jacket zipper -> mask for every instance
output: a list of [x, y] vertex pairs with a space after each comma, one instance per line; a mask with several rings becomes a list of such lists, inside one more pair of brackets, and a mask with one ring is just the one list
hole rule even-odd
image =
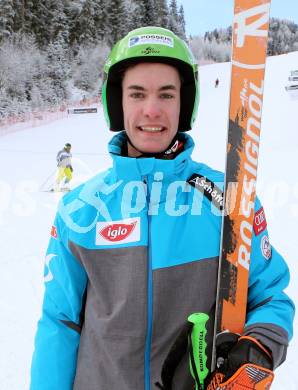
[[[150, 355], [151, 349], [152, 327], [152, 313], [153, 309], [152, 304], [152, 296], [153, 292], [152, 279], [152, 264], [151, 241], [151, 218], [148, 213], [148, 264], [147, 269], [148, 275], [147, 279], [148, 287], [147, 312], [147, 330], [145, 352], [145, 390], [150, 390]], [[147, 187], [147, 194], [146, 194], [148, 209], [149, 211], [149, 200], [150, 198], [149, 193], [148, 178], [144, 176], [144, 182]]]

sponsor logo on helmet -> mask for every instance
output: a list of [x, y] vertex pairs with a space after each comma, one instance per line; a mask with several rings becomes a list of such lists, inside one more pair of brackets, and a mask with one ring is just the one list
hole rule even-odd
[[140, 217], [136, 218], [132, 218], [123, 220], [107, 222], [98, 222], [96, 230], [96, 245], [108, 245], [128, 243], [132, 242], [136, 242], [140, 240]]
[[258, 235], [266, 229], [267, 225], [267, 224], [263, 207], [261, 207], [256, 213], [254, 219], [253, 229], [254, 228], [255, 235]]
[[149, 46], [150, 47], [147, 47], [144, 51], [143, 49], [141, 53], [145, 55], [159, 54], [160, 52], [160, 51], [153, 48]]
[[170, 47], [174, 47], [174, 39], [168, 36], [157, 34], [144, 34], [142, 35], [134, 36], [129, 39], [128, 43], [128, 47], [130, 48], [137, 45], [152, 44], [157, 44], [164, 45]]
[[129, 39], [129, 47], [132, 47], [139, 44], [140, 43], [138, 43], [140, 39], [139, 36], [135, 36], [137, 37], [133, 37]]
[[271, 244], [270, 244], [268, 236], [264, 235], [266, 236], [262, 237], [261, 244], [261, 249], [262, 253], [266, 260], [270, 260], [271, 258], [272, 253]]

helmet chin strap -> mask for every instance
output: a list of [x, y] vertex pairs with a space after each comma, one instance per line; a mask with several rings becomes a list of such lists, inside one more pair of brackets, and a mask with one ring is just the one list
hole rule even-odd
[[180, 150], [184, 143], [180, 143], [178, 139], [178, 132], [177, 132], [167, 148], [164, 151], [156, 153], [150, 153], [142, 151], [136, 147], [128, 136], [126, 133], [126, 135], [128, 144], [130, 144], [134, 149], [140, 153], [141, 153], [140, 156], [136, 157], [137, 158], [146, 158], [152, 157], [162, 159], [170, 159], [178, 153], [175, 153], [182, 150]]

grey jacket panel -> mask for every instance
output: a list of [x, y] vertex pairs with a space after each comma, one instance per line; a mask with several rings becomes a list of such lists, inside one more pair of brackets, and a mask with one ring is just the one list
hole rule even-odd
[[74, 386], [74, 390], [105, 390], [109, 389], [140, 390], [144, 388], [144, 352], [143, 347], [145, 343], [145, 338], [129, 337], [105, 336], [97, 329], [90, 330], [87, 322], [81, 336], [77, 367]]
[[[209, 351], [207, 351], [207, 356], [211, 356], [211, 350], [216, 291], [214, 280], [216, 280], [217, 270], [217, 258], [205, 259], [207, 260], [198, 261], [176, 266], [155, 270], [153, 276], [154, 293], [153, 298], [153, 327], [151, 356], [152, 390], [154, 382], [160, 381], [161, 367], [170, 349], [180, 332], [182, 325], [186, 322], [189, 315], [195, 312], [202, 312], [207, 313], [210, 317], [207, 325], [208, 329], [208, 340]], [[174, 379], [174, 390], [189, 389], [193, 381], [189, 373], [188, 362], [188, 356], [185, 356], [177, 370]], [[208, 362], [209, 368], [211, 362]]]
[[146, 339], [147, 321], [147, 251], [145, 247], [131, 247], [101, 250], [90, 250], [79, 246], [71, 242], [69, 245], [73, 253], [83, 265], [88, 275], [87, 299], [85, 309], [85, 320], [82, 331], [78, 357], [77, 368], [74, 387], [75, 390], [98, 390], [117, 389], [121, 382], [121, 390], [143, 389], [144, 383], [144, 347]]
[[288, 335], [286, 331], [282, 328], [273, 324], [260, 323], [262, 324], [255, 324], [251, 326], [246, 327], [244, 331], [244, 335], [248, 335], [253, 337], [257, 339], [264, 345], [268, 347], [272, 353], [273, 361], [273, 367], [274, 369], [284, 362], [286, 358], [288, 343]]
[[[147, 330], [147, 302], [148, 296], [147, 275], [147, 252], [145, 247], [133, 247], [99, 250], [90, 250], [79, 246], [71, 242], [68, 246], [85, 268], [89, 279], [84, 323], [80, 342], [74, 390], [95, 390], [117, 389], [121, 382], [121, 390], [140, 390], [144, 388], [144, 365]], [[172, 345], [179, 333], [189, 314], [199, 311], [209, 312], [211, 318], [209, 331], [210, 341], [212, 336], [215, 295], [214, 279], [217, 271], [216, 257], [153, 271], [153, 309], [150, 366], [151, 388], [155, 389], [155, 382], [159, 381], [163, 363]], [[173, 390], [185, 390], [191, 388], [193, 381], [188, 370], [188, 355], [186, 354], [175, 374]]]

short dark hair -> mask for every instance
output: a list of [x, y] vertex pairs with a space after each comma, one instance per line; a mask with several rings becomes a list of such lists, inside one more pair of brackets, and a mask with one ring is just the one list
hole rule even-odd
[[[159, 63], [164, 64], [164, 62], [160, 61], [152, 61], [148, 62], [142, 61], [138, 61], [140, 62], [132, 63], [126, 63], [126, 67], [124, 63], [123, 66], [123, 67], [119, 69], [118, 73], [120, 82], [122, 83], [124, 77], [127, 70], [134, 68], [136, 66], [141, 63]], [[183, 76], [179, 68], [178, 68], [171, 64], [167, 64], [169, 65], [176, 69], [178, 72], [181, 84], [182, 85], [184, 80]]]

